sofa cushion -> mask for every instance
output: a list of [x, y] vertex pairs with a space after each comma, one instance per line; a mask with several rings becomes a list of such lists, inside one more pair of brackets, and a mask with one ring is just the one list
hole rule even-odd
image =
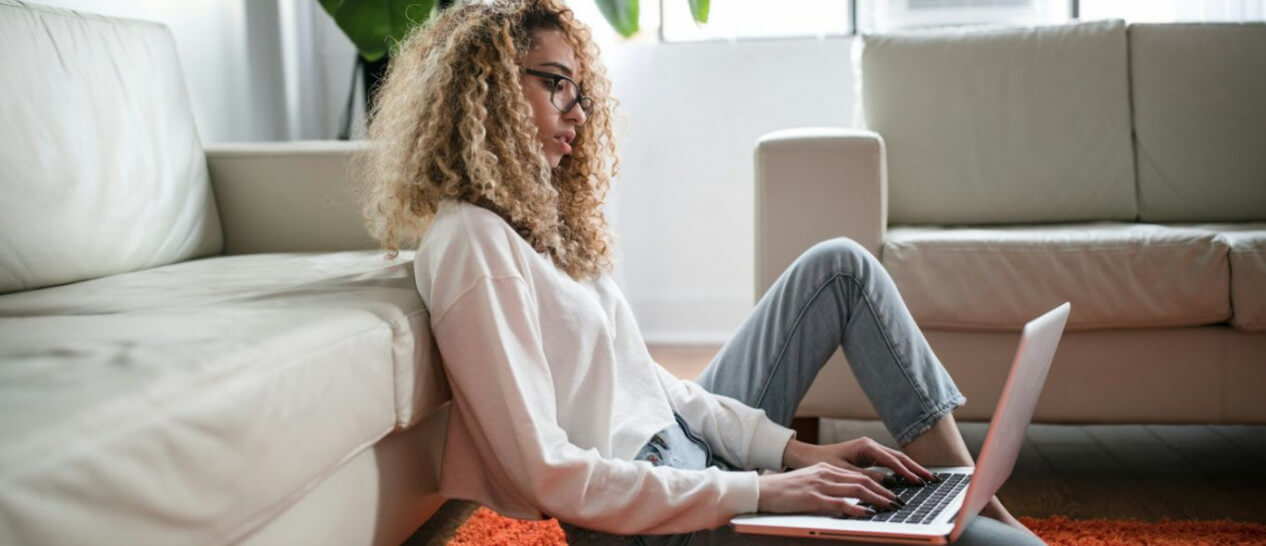
[[1213, 231], [1138, 224], [1097, 223], [1086, 224], [985, 228], [890, 227], [883, 249], [882, 261], [895, 280], [913, 316], [922, 326], [955, 329], [1019, 329], [1030, 319], [1066, 300], [1073, 303], [1068, 329], [1131, 328], [1204, 325], [1223, 322], [1230, 317], [1227, 243]]
[[1205, 224], [1192, 227], [1213, 231], [1229, 246], [1230, 286], [1233, 315], [1229, 321], [1231, 325], [1241, 330], [1266, 331], [1266, 223], [1236, 223], [1232, 224]]
[[1203, 24], [1134, 24], [1129, 29], [1134, 125], [1136, 137], [1140, 219], [1150, 222], [1266, 221], [1266, 101], [1266, 23], [1207, 23]]
[[0, 269], [0, 293], [36, 288], [151, 267], [218, 252], [221, 247], [220, 225], [209, 187], [207, 171], [173, 38], [166, 27], [153, 23], [115, 19], [0, 0], [0, 149]]
[[428, 319], [414, 286], [410, 254], [386, 263], [376, 251], [321, 255], [254, 255], [214, 258], [0, 297], [0, 477], [0, 520], [22, 524], [0, 525], [0, 543], [95, 543], [105, 536], [118, 543], [228, 543], [275, 515], [358, 452], [440, 404], [447, 396], [426, 324]]
[[1134, 219], [1136, 214], [1134, 167], [1131, 140], [1125, 25], [1119, 20], [1065, 25], [1011, 29], [930, 31], [863, 36], [860, 57], [861, 100], [865, 126], [880, 133], [886, 144], [891, 222], [895, 224], [1063, 222]]

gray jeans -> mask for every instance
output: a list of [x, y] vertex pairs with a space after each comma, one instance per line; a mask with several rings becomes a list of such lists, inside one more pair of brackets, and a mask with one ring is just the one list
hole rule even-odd
[[[725, 395], [764, 410], [773, 421], [788, 427], [800, 402], [826, 360], [841, 346], [861, 387], [894, 438], [903, 446], [966, 401], [921, 334], [887, 272], [867, 250], [849, 239], [839, 238], [819, 243], [804, 253], [777, 279], [736, 333], [696, 381], [710, 392]], [[730, 526], [678, 535], [617, 536], [561, 523], [570, 544], [632, 545], [779, 544], [840, 544], [835, 541], [739, 534]], [[707, 445], [679, 418], [678, 424], [656, 435], [636, 458], [677, 467], [694, 468], [698, 461], [727, 470], [736, 469], [728, 462], [713, 457]], [[961, 536], [958, 544], [1011, 544], [1042, 543], [1033, 536], [989, 518], [976, 517]]]

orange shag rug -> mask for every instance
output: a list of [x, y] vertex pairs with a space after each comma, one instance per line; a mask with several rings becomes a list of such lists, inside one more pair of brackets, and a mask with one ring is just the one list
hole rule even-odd
[[[1073, 520], [1057, 516], [1045, 519], [1021, 517], [1021, 521], [1050, 545], [1231, 545], [1266, 544], [1266, 525], [1228, 521], [1163, 521], [1155, 522], [1105, 520]], [[566, 546], [565, 535], [555, 520], [526, 521], [503, 517], [481, 506], [458, 530], [448, 544], [452, 546], [516, 545], [533, 546]]]

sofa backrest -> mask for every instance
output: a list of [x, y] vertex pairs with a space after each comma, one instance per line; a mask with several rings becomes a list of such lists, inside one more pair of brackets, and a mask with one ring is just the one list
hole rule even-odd
[[1209, 23], [1201, 24], [1136, 24], [1129, 26], [1130, 62], [1137, 161], [1140, 219], [1144, 221], [1227, 221], [1266, 220], [1266, 23]]
[[222, 237], [200, 141], [197, 134], [173, 38], [165, 25], [116, 19], [0, 0], [0, 153], [0, 293], [48, 286], [152, 267], [219, 252]]
[[859, 55], [863, 125], [882, 134], [886, 144], [889, 187], [889, 221], [894, 224], [1011, 223], [1099, 220], [1133, 220], [1137, 216], [1133, 154], [1131, 145], [1126, 32], [1123, 21], [1103, 21], [1042, 27], [944, 30], [861, 36]]

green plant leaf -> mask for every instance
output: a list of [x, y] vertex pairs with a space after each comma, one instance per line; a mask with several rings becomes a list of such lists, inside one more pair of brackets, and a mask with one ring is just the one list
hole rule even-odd
[[595, 0], [600, 11], [604, 17], [618, 33], [627, 38], [638, 32], [639, 6], [638, 0]]
[[706, 23], [708, 19], [710, 4], [710, 0], [689, 0], [689, 4], [694, 20], [699, 23]]
[[321, 5], [353, 43], [363, 58], [369, 62], [377, 61], [387, 54], [392, 46], [402, 40], [414, 26], [425, 23], [433, 12], [437, 0], [318, 0]]
[[387, 0], [388, 8], [388, 15], [390, 23], [389, 46], [392, 50], [407, 37], [414, 28], [425, 24], [433, 15], [438, 0]]

